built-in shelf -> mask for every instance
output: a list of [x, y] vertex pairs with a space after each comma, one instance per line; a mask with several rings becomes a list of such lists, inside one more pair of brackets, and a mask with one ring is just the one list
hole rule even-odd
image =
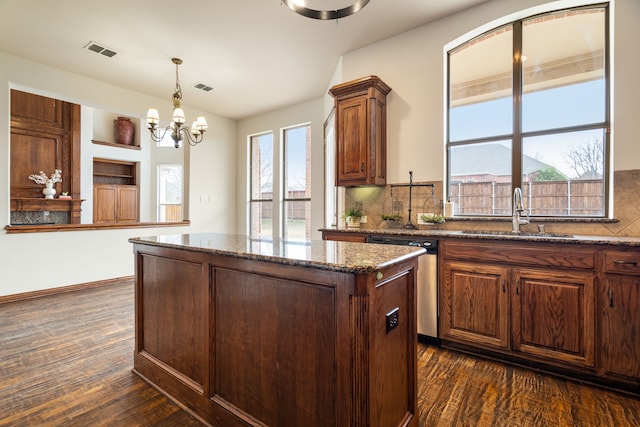
[[113, 142], [109, 142], [96, 140], [92, 140], [92, 143], [100, 145], [102, 145], [114, 147], [123, 148], [135, 150], [140, 150], [141, 148], [140, 146], [132, 145], [127, 145]]

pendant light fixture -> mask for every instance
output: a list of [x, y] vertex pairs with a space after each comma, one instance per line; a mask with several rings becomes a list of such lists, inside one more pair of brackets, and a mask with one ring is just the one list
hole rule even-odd
[[146, 122], [151, 134], [151, 137], [154, 142], [161, 142], [169, 130], [174, 143], [175, 148], [179, 148], [182, 144], [183, 140], [186, 138], [190, 145], [195, 145], [202, 142], [204, 134], [208, 128], [205, 117], [199, 116], [193, 123], [190, 130], [184, 126], [186, 120], [184, 112], [181, 106], [182, 94], [179, 81], [178, 66], [182, 64], [182, 60], [178, 58], [172, 58], [171, 60], [176, 66], [176, 86], [172, 97], [173, 105], [172, 123], [164, 129], [158, 128], [159, 120], [159, 115], [158, 110], [154, 108], [150, 108], [147, 113]]
[[366, 6], [370, 0], [357, 0], [350, 6], [338, 9], [330, 10], [319, 10], [307, 8], [304, 0], [281, 0], [282, 3], [295, 12], [303, 16], [314, 19], [323, 20], [329, 20], [340, 19], [351, 15], [357, 12]]

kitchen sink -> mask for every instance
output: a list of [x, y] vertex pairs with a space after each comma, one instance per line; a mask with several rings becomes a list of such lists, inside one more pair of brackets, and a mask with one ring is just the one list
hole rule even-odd
[[485, 235], [508, 236], [537, 237], [550, 238], [571, 238], [575, 236], [571, 234], [556, 233], [554, 232], [517, 232], [509, 231], [487, 230], [463, 230], [462, 233], [464, 234], [477, 235]]

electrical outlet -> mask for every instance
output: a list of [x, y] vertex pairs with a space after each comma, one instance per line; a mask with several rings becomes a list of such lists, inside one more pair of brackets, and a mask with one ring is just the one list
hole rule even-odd
[[391, 311], [386, 314], [386, 332], [387, 334], [398, 326], [399, 322], [399, 307], [396, 307]]
[[363, 203], [361, 202], [355, 202], [354, 205], [355, 209], [360, 210], [360, 212], [363, 208]]

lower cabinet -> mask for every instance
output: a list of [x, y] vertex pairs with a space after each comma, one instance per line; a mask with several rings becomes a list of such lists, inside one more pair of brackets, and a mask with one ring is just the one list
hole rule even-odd
[[441, 264], [440, 303], [440, 335], [442, 339], [491, 350], [542, 363], [593, 368], [595, 364], [595, 251], [578, 252], [571, 248], [576, 257], [566, 256], [569, 248], [558, 246], [508, 242], [440, 241]]
[[621, 249], [608, 246], [527, 242], [442, 239], [439, 244], [440, 258], [439, 334], [443, 345], [493, 355], [559, 373], [637, 393], [640, 388], [640, 248]]
[[94, 223], [98, 223], [103, 224], [108, 223], [139, 222], [139, 196], [137, 186], [133, 185], [101, 184], [94, 184], [94, 205], [93, 209]]
[[602, 273], [599, 283], [598, 301], [600, 321], [599, 328], [601, 369], [604, 374], [613, 376], [619, 379], [635, 381], [640, 388], [640, 250], [626, 249], [610, 249], [603, 251], [601, 267]]

